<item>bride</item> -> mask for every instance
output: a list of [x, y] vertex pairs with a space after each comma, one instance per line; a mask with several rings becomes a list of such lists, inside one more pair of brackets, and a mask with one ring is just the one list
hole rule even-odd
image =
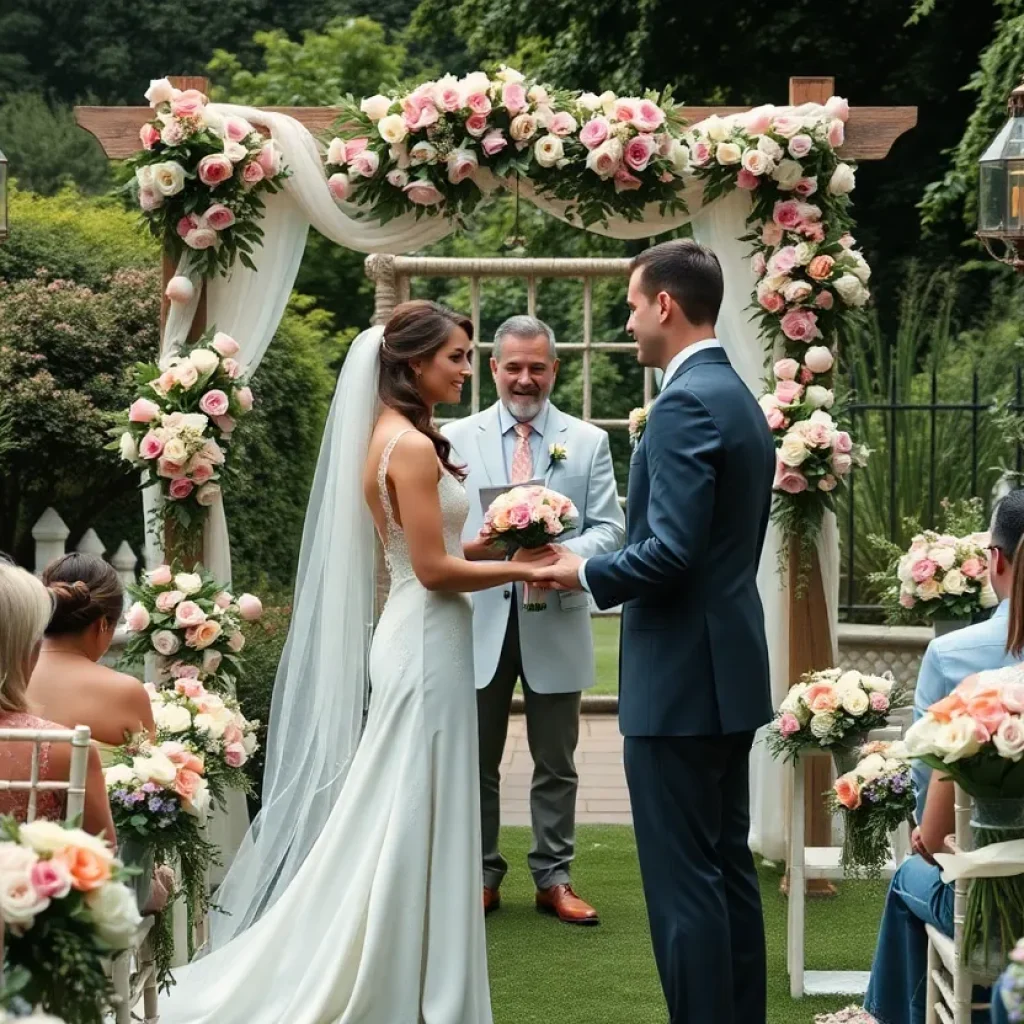
[[[471, 370], [471, 322], [428, 301], [400, 305], [384, 328], [367, 330], [353, 343], [339, 380], [312, 490], [301, 553], [292, 625], [275, 685], [262, 808], [217, 895], [207, 955], [176, 972], [178, 981], [160, 1007], [166, 1024], [490, 1024], [480, 853], [476, 711], [472, 661], [471, 606], [464, 594], [515, 581], [541, 582], [545, 562], [487, 561], [484, 546], [459, 541], [469, 505], [449, 443], [431, 422], [434, 404], [457, 402]], [[390, 594], [374, 631], [374, 528], [383, 544], [391, 579]]]

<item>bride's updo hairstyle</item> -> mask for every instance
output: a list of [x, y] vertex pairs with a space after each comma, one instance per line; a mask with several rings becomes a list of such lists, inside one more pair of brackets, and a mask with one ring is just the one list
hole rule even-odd
[[42, 573], [42, 581], [52, 593], [54, 606], [53, 615], [45, 634], [49, 637], [81, 633], [95, 622], [104, 618], [112, 627], [121, 617], [123, 606], [123, 586], [117, 573], [109, 563], [93, 554], [69, 553], [50, 563]]
[[461, 328], [472, 342], [474, 329], [471, 320], [431, 301], [414, 300], [397, 305], [385, 327], [380, 356], [381, 364], [379, 395], [382, 402], [408, 418], [418, 430], [432, 441], [439, 460], [447, 471], [461, 481], [466, 477], [465, 469], [451, 463], [451, 443], [432, 422], [430, 409], [423, 399], [416, 385], [416, 375], [411, 364], [413, 360], [429, 360], [446, 344], [455, 328]]

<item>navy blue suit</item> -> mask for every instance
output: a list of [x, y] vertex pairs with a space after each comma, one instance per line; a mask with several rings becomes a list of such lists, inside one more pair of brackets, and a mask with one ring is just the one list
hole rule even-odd
[[599, 607], [623, 606], [620, 658], [620, 726], [625, 739], [625, 763], [654, 949], [672, 1024], [758, 1024], [765, 1020], [765, 949], [758, 880], [748, 845], [749, 815], [748, 759], [754, 731], [772, 717], [766, 638], [756, 578], [770, 510], [776, 452], [763, 413], [720, 347], [698, 351], [683, 363], [650, 410], [646, 430], [630, 465], [626, 548], [587, 560], [586, 581]]

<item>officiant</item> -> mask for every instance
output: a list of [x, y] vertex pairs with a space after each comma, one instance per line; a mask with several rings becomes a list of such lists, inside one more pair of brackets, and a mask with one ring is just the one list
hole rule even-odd
[[[527, 861], [535, 882], [537, 907], [572, 925], [598, 924], [598, 912], [574, 893], [571, 883], [578, 778], [574, 759], [579, 733], [581, 693], [595, 683], [589, 597], [581, 591], [549, 593], [544, 611], [524, 611], [522, 589], [517, 584], [473, 594], [473, 624], [478, 713], [484, 892], [486, 914], [500, 907], [500, 886], [509, 866], [499, 849], [500, 807], [500, 770], [515, 683], [522, 682], [528, 743], [534, 764], [530, 795], [533, 842]], [[549, 401], [559, 367], [554, 334], [548, 325], [532, 316], [518, 315], [507, 319], [496, 331], [490, 364], [499, 399], [491, 408], [443, 427], [468, 473], [465, 483], [471, 506], [464, 535], [467, 557], [497, 557], [476, 540], [486, 506], [500, 490], [516, 484], [541, 483], [571, 498], [580, 513], [576, 531], [566, 535], [565, 545], [583, 557], [616, 550], [624, 541], [624, 517], [619, 504], [607, 432], [561, 411]]]

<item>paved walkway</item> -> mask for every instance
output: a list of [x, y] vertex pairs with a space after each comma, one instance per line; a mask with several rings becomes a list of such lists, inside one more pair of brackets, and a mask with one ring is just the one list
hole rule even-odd
[[[600, 823], [631, 824], [631, 818], [622, 760], [622, 742], [616, 715], [584, 715], [581, 720], [580, 738], [576, 753], [576, 762], [580, 782], [577, 806], [577, 823]], [[530, 825], [529, 791], [533, 768], [526, 735], [525, 718], [515, 714], [511, 719], [502, 765], [502, 825]]]

